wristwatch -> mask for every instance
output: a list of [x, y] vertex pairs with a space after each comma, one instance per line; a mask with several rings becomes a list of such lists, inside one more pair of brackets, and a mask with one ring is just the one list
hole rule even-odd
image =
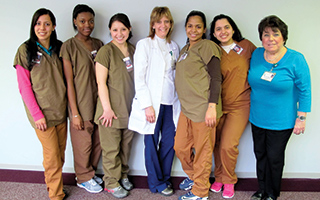
[[306, 116], [298, 116], [297, 118], [301, 121], [305, 121], [306, 120]]

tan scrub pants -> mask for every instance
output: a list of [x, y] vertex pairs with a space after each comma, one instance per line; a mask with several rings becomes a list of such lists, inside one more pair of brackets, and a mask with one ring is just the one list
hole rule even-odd
[[99, 130], [100, 140], [102, 151], [102, 161], [104, 173], [104, 177], [103, 177], [106, 189], [111, 189], [115, 188], [119, 186], [119, 180], [127, 177], [129, 170], [128, 162], [130, 154], [132, 141], [134, 134], [134, 132], [128, 129], [120, 129], [108, 127], [102, 126], [104, 125], [99, 125]]
[[212, 163], [212, 158], [213, 146], [215, 138], [215, 128], [213, 128], [206, 126], [205, 122], [201, 122], [197, 123], [192, 121], [188, 118], [181, 112], [179, 118], [178, 125], [175, 138], [175, 143], [174, 148], [176, 152], [176, 155], [179, 159], [182, 165], [183, 170], [194, 183], [191, 191], [195, 195], [201, 197], [207, 197], [208, 195], [210, 184], [209, 179], [211, 171]]
[[63, 167], [65, 155], [64, 152], [65, 152], [67, 135], [67, 122], [64, 122], [56, 126], [48, 128], [45, 132], [38, 129], [35, 129], [37, 135], [42, 145], [43, 149], [43, 163], [45, 180], [50, 200], [62, 200], [65, 195], [63, 191], [62, 166]]

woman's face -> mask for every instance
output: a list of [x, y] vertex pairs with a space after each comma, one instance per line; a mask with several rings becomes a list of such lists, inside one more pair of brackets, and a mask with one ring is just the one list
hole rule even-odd
[[79, 34], [83, 36], [88, 37], [90, 36], [94, 28], [94, 17], [92, 13], [88, 12], [82, 12], [78, 14], [76, 19], [74, 19], [74, 23], [77, 28]]
[[111, 36], [113, 40], [113, 42], [115, 42], [120, 45], [125, 43], [129, 36], [129, 35], [131, 28], [129, 29], [122, 23], [118, 21], [114, 21], [111, 26], [110, 30]]
[[283, 37], [279, 29], [273, 30], [269, 27], [266, 27], [262, 34], [262, 44], [265, 49], [267, 53], [276, 53], [280, 50], [281, 50], [284, 45], [284, 42]]
[[50, 42], [50, 37], [52, 32], [55, 28], [55, 27], [52, 23], [50, 16], [47, 14], [43, 15], [41, 15], [38, 19], [34, 27], [34, 30], [36, 35], [38, 39], [38, 42], [42, 44], [47, 43], [45, 42]]
[[234, 31], [232, 27], [228, 21], [227, 19], [223, 18], [224, 19], [217, 20], [215, 24], [215, 27], [213, 35], [220, 41], [222, 46], [224, 46], [229, 45], [233, 43], [233, 41], [232, 37], [234, 33]]
[[165, 39], [168, 34], [170, 30], [171, 26], [170, 20], [165, 16], [164, 15], [161, 19], [155, 22], [154, 21], [153, 28], [155, 30], [155, 34], [159, 37], [163, 39]]
[[203, 35], [206, 31], [206, 28], [204, 28], [204, 24], [201, 17], [199, 16], [193, 16], [189, 17], [189, 18], [185, 28], [186, 29], [186, 33], [189, 40], [190, 44], [193, 44], [201, 40]]

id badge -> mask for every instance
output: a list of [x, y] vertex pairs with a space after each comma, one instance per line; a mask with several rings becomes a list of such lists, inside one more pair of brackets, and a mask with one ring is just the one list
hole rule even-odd
[[187, 55], [188, 57], [188, 52], [184, 52], [180, 57], [178, 61], [179, 62], [185, 59], [186, 59]]
[[42, 53], [38, 51], [37, 54], [37, 55], [36, 59], [32, 59], [32, 63], [35, 64], [40, 64], [41, 58], [43, 54]]
[[243, 50], [244, 49], [240, 46], [236, 44], [233, 48], [233, 52], [234, 50], [237, 54], [241, 54], [241, 53]]
[[133, 69], [132, 61], [131, 61], [130, 57], [127, 57], [123, 59], [124, 62], [126, 66], [128, 72], [131, 72]]
[[176, 68], [175, 64], [176, 65], [175, 55], [174, 57], [173, 51], [168, 52], [170, 53], [171, 57], [171, 66], [172, 70], [175, 70]]
[[276, 74], [277, 73], [273, 73], [269, 71], [265, 71], [263, 75], [262, 74], [261, 79], [267, 81], [271, 82], [275, 76]]
[[91, 50], [92, 59], [94, 60], [97, 54], [97, 50], [93, 50], [92, 52]]

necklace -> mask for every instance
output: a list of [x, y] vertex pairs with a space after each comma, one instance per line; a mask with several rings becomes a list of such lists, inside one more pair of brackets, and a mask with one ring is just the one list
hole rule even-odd
[[271, 63], [275, 63], [273, 61], [277, 60], [280, 56], [281, 55], [282, 55], [284, 47], [283, 46], [279, 53], [275, 58], [271, 59], [270, 60], [267, 56], [266, 50], [264, 53], [264, 56], [267, 61]]

